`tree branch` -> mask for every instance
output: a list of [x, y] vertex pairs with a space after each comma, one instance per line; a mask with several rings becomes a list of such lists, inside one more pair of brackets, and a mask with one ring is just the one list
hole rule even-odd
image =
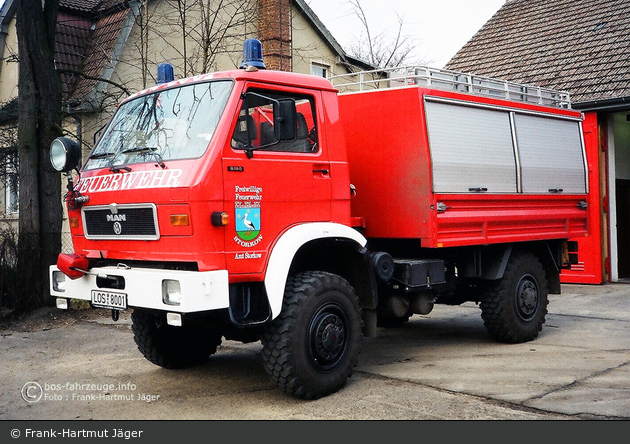
[[85, 79], [89, 80], [93, 80], [107, 83], [112, 85], [122, 90], [128, 96], [132, 94], [126, 87], [116, 82], [110, 81], [112, 80], [104, 79], [99, 77], [91, 76], [79, 71], [66, 69], [57, 69], [56, 71], [60, 74], [72, 74], [83, 77]]

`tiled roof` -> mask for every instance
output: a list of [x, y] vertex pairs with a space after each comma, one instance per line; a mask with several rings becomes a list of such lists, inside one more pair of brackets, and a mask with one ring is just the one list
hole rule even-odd
[[447, 69], [500, 78], [570, 92], [573, 103], [608, 100], [630, 96], [630, 1], [624, 0], [508, 0], [499, 10], [446, 65]]
[[61, 0], [58, 14], [55, 47], [55, 62], [58, 69], [63, 70], [61, 76], [64, 100], [71, 102], [81, 100], [91, 90], [96, 83], [95, 79], [101, 76], [106, 65], [110, 58], [111, 53], [129, 11], [126, 0]]
[[55, 63], [57, 69], [62, 70], [61, 77], [63, 88], [63, 94], [64, 98], [68, 98], [78, 79], [75, 74], [68, 72], [64, 72], [65, 70], [79, 72], [85, 58], [85, 53], [90, 37], [90, 32], [91, 20], [82, 18], [60, 11], [58, 14], [55, 44]]
[[60, 0], [59, 9], [67, 9], [75, 12], [76, 13], [86, 13], [91, 14], [106, 11], [122, 4], [127, 3], [126, 0]]

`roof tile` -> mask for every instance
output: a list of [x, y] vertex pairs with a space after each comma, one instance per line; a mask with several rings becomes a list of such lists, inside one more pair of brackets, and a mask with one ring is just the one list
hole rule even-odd
[[470, 72], [481, 75], [500, 77], [519, 82], [533, 83], [542, 86], [569, 91], [574, 102], [626, 97], [630, 89], [630, 47], [624, 37], [630, 36], [630, 16], [626, 0], [508, 0], [495, 14], [455, 55], [446, 65], [447, 69]]
[[57, 69], [62, 71], [61, 76], [64, 99], [68, 101], [77, 101], [82, 99], [93, 87], [97, 83], [94, 79], [101, 76], [126, 18], [129, 10], [126, 0], [61, 0], [57, 20], [55, 51], [55, 61]]

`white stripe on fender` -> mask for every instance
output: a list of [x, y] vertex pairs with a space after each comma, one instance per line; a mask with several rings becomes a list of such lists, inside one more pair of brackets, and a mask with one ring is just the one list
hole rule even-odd
[[310, 223], [293, 227], [283, 234], [274, 247], [271, 254], [265, 277], [265, 286], [272, 312], [272, 319], [278, 316], [281, 310], [285, 286], [290, 266], [297, 251], [306, 243], [313, 240], [325, 238], [341, 238], [353, 240], [362, 246], [366, 246], [367, 240], [359, 232], [345, 225], [334, 223]]

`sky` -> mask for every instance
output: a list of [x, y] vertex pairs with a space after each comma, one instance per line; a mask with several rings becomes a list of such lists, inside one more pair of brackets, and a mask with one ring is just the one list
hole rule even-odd
[[[360, 4], [366, 15], [371, 35], [385, 32], [394, 34], [398, 28], [397, 14], [401, 17], [403, 22], [403, 32], [416, 44], [418, 49], [416, 56], [423, 65], [442, 69], [452, 56], [504, 5], [505, 0], [360, 0]], [[348, 0], [305, 0], [344, 50], [348, 52], [351, 42], [356, 40], [361, 34], [363, 28]]]

